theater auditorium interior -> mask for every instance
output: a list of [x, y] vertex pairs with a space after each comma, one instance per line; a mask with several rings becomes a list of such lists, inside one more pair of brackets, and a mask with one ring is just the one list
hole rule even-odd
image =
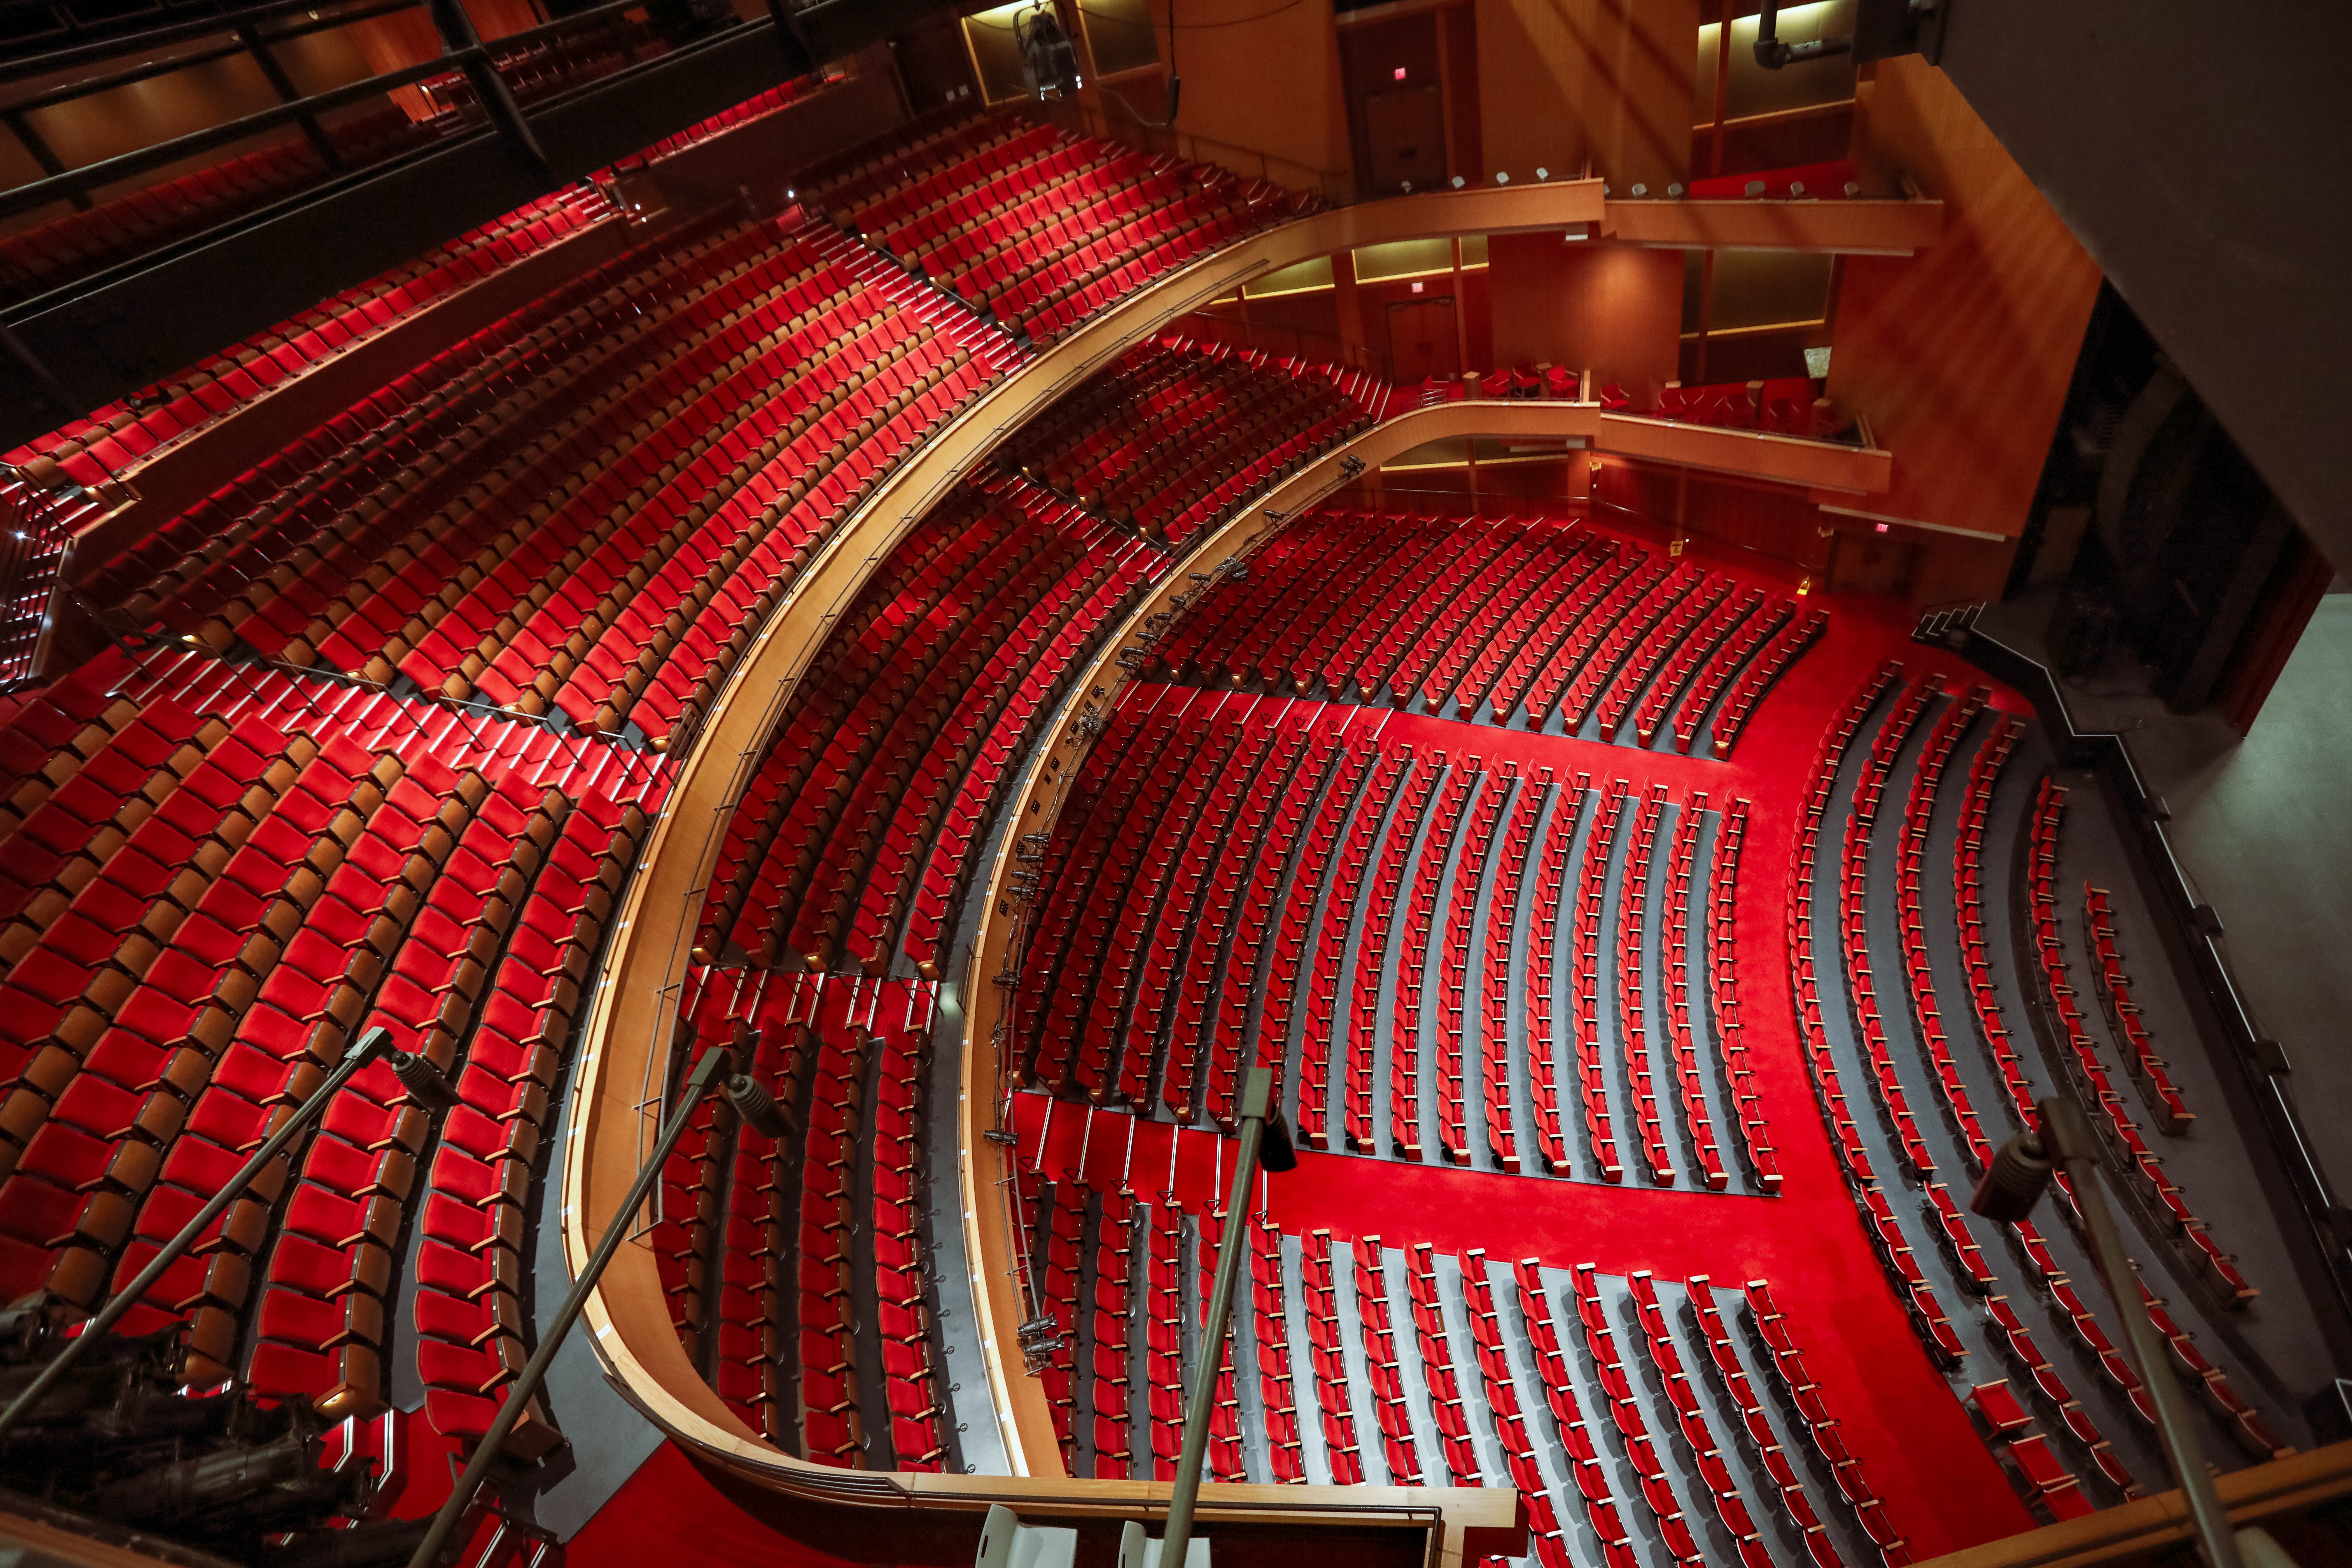
[[0, 1561], [12, 1564], [1075, 1564], [1311, 1565], [1822, 1568], [2352, 1563], [2352, 484], [2342, 8], [1971, 0], [0, 0]]

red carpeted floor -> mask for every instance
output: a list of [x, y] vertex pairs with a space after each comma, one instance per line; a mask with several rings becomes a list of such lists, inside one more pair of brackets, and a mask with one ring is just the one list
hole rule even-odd
[[[1481, 1247], [1493, 1258], [1538, 1257], [1552, 1267], [1591, 1262], [1609, 1275], [1646, 1268], [1675, 1279], [1703, 1272], [1721, 1285], [1766, 1277], [1845, 1426], [1845, 1436], [1919, 1559], [2032, 1528], [2033, 1521], [1942, 1373], [1929, 1362], [1880, 1267], [1831, 1148], [1793, 1026], [1783, 930], [1797, 805], [1828, 720], [1864, 672], [1888, 657], [1903, 659], [1911, 677], [1941, 672], [1958, 685], [1983, 684], [1982, 672], [1908, 639], [1907, 629], [1841, 600], [1824, 638], [1763, 701], [1728, 763], [1398, 713], [1390, 714], [1382, 740], [1574, 775], [1706, 789], [1713, 805], [1743, 795], [1752, 803], [1735, 917], [1745, 1029], [1786, 1176], [1782, 1195], [1767, 1199], [1554, 1180], [1303, 1152], [1297, 1171], [1263, 1184], [1263, 1203], [1285, 1232], [1328, 1228], [1342, 1238], [1375, 1234], [1392, 1246], [1425, 1241], [1446, 1252]], [[1024, 1152], [1049, 1173], [1174, 1199], [1194, 1211], [1217, 1200], [1230, 1177], [1233, 1146], [1212, 1136], [1024, 1095], [1015, 1116]], [[1995, 706], [2026, 711], [2015, 694], [1996, 691]]]

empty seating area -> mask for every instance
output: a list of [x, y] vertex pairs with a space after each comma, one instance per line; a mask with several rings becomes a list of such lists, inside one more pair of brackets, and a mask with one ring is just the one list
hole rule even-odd
[[1225, 171], [1066, 132], [1007, 112], [939, 127], [882, 163], [863, 164], [816, 186], [813, 198], [838, 223], [1028, 341], [1049, 339], [1165, 272], [1247, 231], [1307, 211], [1313, 199], [1260, 182], [1244, 182]]
[[1177, 544], [1220, 521], [1244, 502], [1370, 425], [1380, 387], [1364, 378], [1178, 336], [1142, 342], [1025, 426], [997, 455], [998, 466], [1152, 540]]
[[1630, 742], [1644, 747], [1669, 731], [1685, 752], [1712, 721], [1716, 756], [1724, 756], [1764, 695], [1827, 627], [1825, 611], [1797, 616], [1792, 604], [1722, 570], [1668, 563], [1642, 546], [1569, 514], [1543, 519], [1410, 516], [1316, 511], [1292, 521], [1253, 552], [1245, 574], [1228, 574], [1207, 585], [1152, 652], [1152, 668], [1184, 679], [1319, 694], [1500, 724], [1620, 741], [1627, 716], [1638, 716]]
[[[1054, 833], [1037, 850], [1038, 906], [1023, 952], [1014, 1044], [1023, 1080], [1053, 1093], [1181, 1121], [1228, 1126], [1242, 1068], [1274, 1067], [1307, 1144], [1473, 1169], [1622, 1181], [1622, 1143], [1632, 1142], [1649, 1183], [1768, 1194], [1780, 1189], [1778, 1159], [1740, 1026], [1727, 925], [1747, 805], [1712, 810], [1703, 791], [1675, 800], [1665, 784], [1560, 783], [1550, 770], [1383, 741], [1382, 721], [1360, 707], [1148, 681], [1129, 689], [1079, 770]], [[1717, 1128], [1736, 1121], [1747, 1159], [1726, 1156]]]
[[[391, 1357], [462, 1330], [467, 1358], [425, 1373], [445, 1432], [479, 1434], [523, 1353], [530, 1195], [584, 977], [647, 823], [643, 808], [598, 793], [570, 793], [467, 746], [368, 748], [334, 711], [240, 700], [191, 686], [184, 698], [108, 696], [102, 665], [20, 703], [5, 724], [14, 831], [6, 837], [8, 1002], [17, 1021], [0, 1112], [0, 1286], [11, 1299], [39, 1289], [85, 1309], [130, 1279], [372, 1023], [444, 1068], [462, 1096], [438, 1131], [383, 1062], [365, 1070], [288, 1158], [221, 1217], [205, 1250], [182, 1260], [125, 1324], [131, 1332], [184, 1323], [179, 1376], [200, 1388], [235, 1377], [261, 1396], [309, 1399], [331, 1416], [373, 1415], [388, 1403]], [[420, 1268], [454, 1301], [415, 1337], [395, 1316], [396, 1246], [413, 1225], [428, 1237]]]
[[874, 482], [1004, 363], [1002, 345], [823, 230], [697, 218], [454, 348], [184, 514], [105, 568], [93, 592], [131, 619], [283, 662], [335, 668], [603, 734], [631, 732], [661, 742], [696, 719], [769, 609]]

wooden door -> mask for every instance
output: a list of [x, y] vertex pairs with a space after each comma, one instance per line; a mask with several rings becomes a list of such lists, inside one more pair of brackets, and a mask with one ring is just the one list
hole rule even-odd
[[1408, 182], [1415, 191], [1442, 188], [1447, 176], [1444, 116], [1441, 89], [1435, 86], [1398, 89], [1371, 96], [1365, 102], [1365, 130], [1370, 163], [1372, 190], [1383, 194], [1398, 191]]
[[1442, 296], [1434, 299], [1401, 301], [1387, 308], [1394, 379], [1398, 384], [1411, 384], [1434, 375], [1458, 377], [1461, 368], [1453, 297]]

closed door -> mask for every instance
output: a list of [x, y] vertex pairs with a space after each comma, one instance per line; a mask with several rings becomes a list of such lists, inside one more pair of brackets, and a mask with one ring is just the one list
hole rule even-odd
[[1389, 322], [1393, 374], [1398, 384], [1412, 384], [1436, 375], [1451, 377], [1459, 375], [1461, 368], [1454, 319], [1454, 301], [1449, 295], [1431, 300], [1415, 300], [1389, 306]]
[[1397, 191], [1408, 183], [1417, 191], [1441, 187], [1447, 174], [1442, 91], [1435, 86], [1391, 91], [1371, 96], [1365, 101], [1365, 122], [1373, 187], [1381, 192]]

